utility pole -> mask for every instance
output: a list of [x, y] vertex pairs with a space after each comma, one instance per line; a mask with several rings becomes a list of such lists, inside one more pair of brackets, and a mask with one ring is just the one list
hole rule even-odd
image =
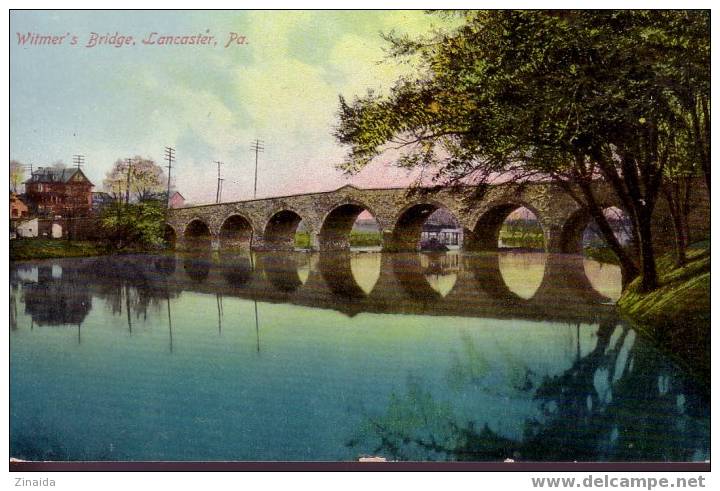
[[131, 179], [132, 163], [132, 159], [126, 157], [125, 161], [127, 168], [127, 178], [125, 195], [125, 199], [126, 205], [129, 204], [129, 195]]
[[223, 163], [219, 161], [215, 161], [213, 162], [217, 164], [217, 184], [216, 199], [216, 203], [220, 203], [221, 183], [222, 181], [220, 168]]
[[167, 195], [167, 199], [166, 208], [169, 208], [170, 193], [171, 181], [171, 175], [172, 165], [175, 160], [175, 149], [172, 147], [165, 147], [165, 158], [167, 162], [168, 174]]
[[81, 155], [77, 154], [79, 155], [73, 155], [73, 162], [74, 166], [78, 169], [80, 169], [84, 166], [85, 160], [85, 155]]
[[262, 140], [257, 139], [251, 144], [251, 148], [255, 153], [255, 162], [254, 185], [254, 190], [253, 199], [256, 199], [257, 195], [257, 184], [258, 162], [258, 154], [264, 151], [264, 144]]

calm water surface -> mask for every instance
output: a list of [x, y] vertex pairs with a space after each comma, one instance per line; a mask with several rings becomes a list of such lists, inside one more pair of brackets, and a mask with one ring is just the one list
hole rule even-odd
[[455, 254], [377, 254], [373, 253], [255, 255], [226, 253], [201, 256], [128, 256], [11, 263], [11, 456], [31, 460], [354, 460], [365, 454], [404, 460], [704, 460], [709, 458], [709, 403], [692, 380], [617, 319], [613, 303], [620, 291], [618, 268], [574, 256], [521, 253]]

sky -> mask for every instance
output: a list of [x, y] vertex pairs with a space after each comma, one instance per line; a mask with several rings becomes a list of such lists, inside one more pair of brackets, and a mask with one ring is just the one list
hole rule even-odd
[[[258, 198], [334, 189], [349, 183], [362, 187], [402, 186], [411, 180], [404, 171], [392, 166], [392, 156], [380, 159], [350, 180], [335, 168], [347, 152], [330, 134], [337, 121], [338, 95], [351, 99], [371, 89], [384, 93], [398, 77], [413, 69], [386, 59], [380, 32], [426, 33], [441, 20], [417, 11], [12, 11], [11, 15], [10, 84], [11, 159], [39, 167], [61, 160], [71, 166], [74, 153], [86, 155], [85, 173], [100, 191], [103, 178], [117, 159], [138, 155], [162, 161], [165, 146], [176, 147], [177, 161], [173, 169], [174, 185], [188, 201], [197, 204], [215, 201], [218, 160], [222, 161], [223, 201], [252, 199], [255, 157], [249, 146], [256, 137], [264, 141], [265, 151], [259, 157]], [[213, 35], [218, 45], [194, 46], [162, 46], [141, 43], [152, 32], [177, 36]], [[133, 36], [136, 44], [116, 47], [110, 45], [86, 46], [92, 34]], [[17, 33], [63, 36], [63, 43], [54, 45], [21, 45]], [[225, 45], [231, 33], [245, 37], [245, 44]], [[71, 45], [72, 36], [77, 36], [77, 45]]]

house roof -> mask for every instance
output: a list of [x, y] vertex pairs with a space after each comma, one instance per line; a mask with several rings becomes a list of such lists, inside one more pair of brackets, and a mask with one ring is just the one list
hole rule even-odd
[[49, 167], [47, 168], [39, 168], [33, 172], [31, 178], [24, 182], [25, 184], [32, 183], [51, 183], [58, 182], [67, 183], [79, 172], [85, 180], [92, 185], [92, 184], [80, 169], [74, 168], [59, 168]]
[[183, 195], [180, 192], [176, 191], [171, 195], [171, 198], [175, 196], [176, 195], [177, 195], [184, 200], [185, 199]]

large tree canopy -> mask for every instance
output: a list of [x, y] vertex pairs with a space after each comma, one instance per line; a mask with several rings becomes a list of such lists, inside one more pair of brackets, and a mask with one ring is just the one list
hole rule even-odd
[[103, 182], [104, 190], [119, 199], [125, 198], [128, 203], [132, 195], [136, 201], [141, 202], [163, 196], [166, 191], [167, 179], [162, 168], [151, 159], [136, 156], [131, 159], [119, 159], [115, 162], [111, 171], [107, 173], [106, 178]]
[[[399, 165], [435, 165], [440, 184], [461, 181], [481, 184], [501, 172], [519, 178], [537, 174], [556, 181], [589, 211], [620, 261], [626, 281], [642, 273], [645, 290], [654, 288], [657, 282], [649, 222], [669, 166], [682, 162], [693, 171], [698, 166], [709, 176], [709, 11], [476, 11], [445, 13], [439, 15], [461, 18], [458, 26], [434, 32], [421, 39], [387, 36], [391, 56], [417, 63], [417, 76], [400, 79], [386, 96], [369, 93], [349, 103], [341, 97], [336, 139], [350, 147], [345, 169], [354, 172], [390, 146], [405, 149]], [[601, 177], [609, 182], [633, 221], [639, 242], [640, 264], [616, 241], [589, 184]]]

